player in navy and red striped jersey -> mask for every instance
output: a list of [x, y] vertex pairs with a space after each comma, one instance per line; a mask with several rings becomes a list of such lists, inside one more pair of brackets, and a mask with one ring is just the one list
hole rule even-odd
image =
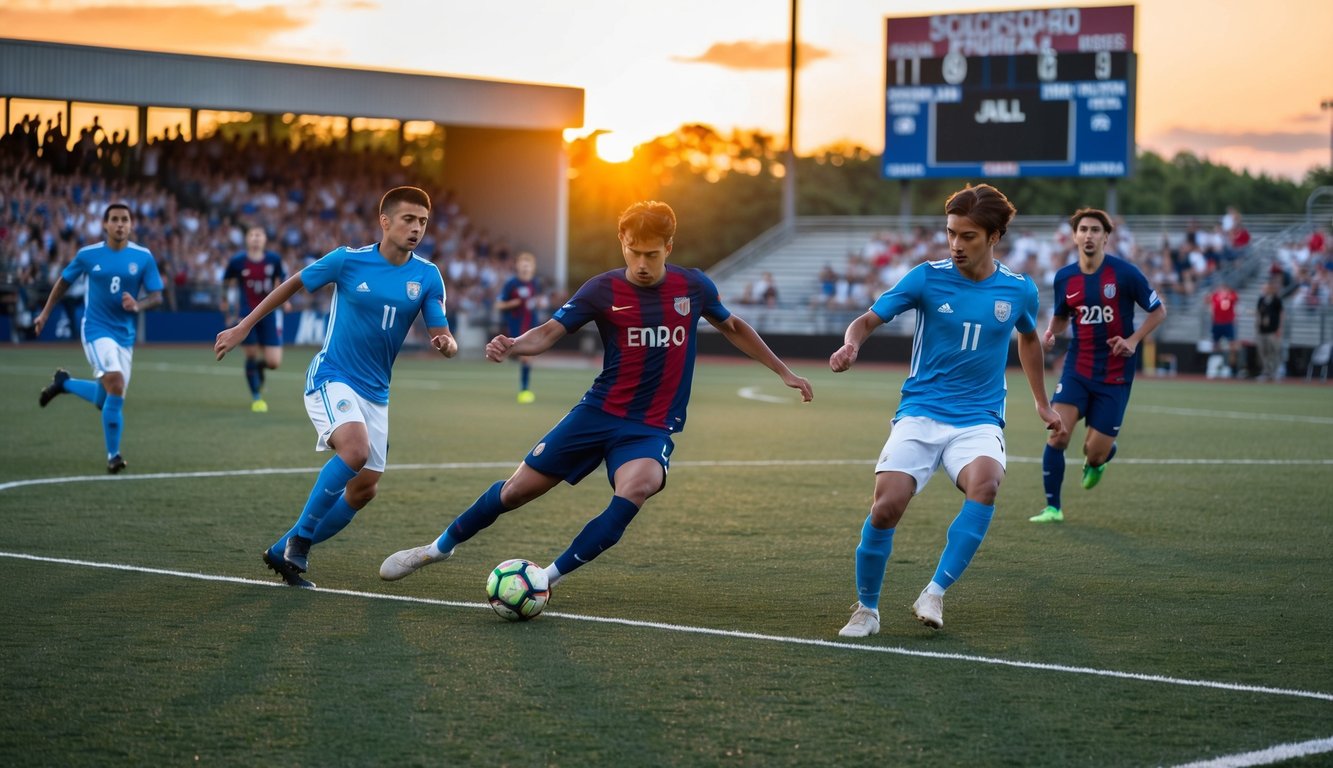
[[576, 536], [570, 547], [545, 569], [551, 585], [615, 544], [646, 500], [664, 488], [673, 446], [671, 436], [684, 428], [696, 353], [697, 324], [705, 318], [733, 345], [777, 374], [784, 384], [801, 392], [804, 402], [813, 398], [810, 382], [792, 372], [751, 327], [721, 304], [715, 284], [700, 271], [667, 264], [676, 227], [675, 213], [664, 203], [649, 201], [632, 204], [618, 219], [619, 239], [626, 267], [594, 276], [544, 324], [516, 338], [500, 334], [486, 345], [487, 358], [499, 362], [511, 355], [537, 355], [551, 348], [557, 340], [595, 321], [604, 346], [604, 368], [578, 404], [534, 446], [509, 480], [495, 482], [432, 543], [394, 553], [380, 566], [381, 579], [398, 580], [428, 564], [449, 558], [455, 547], [493, 523], [500, 515], [538, 498], [563, 480], [574, 485], [605, 461], [614, 494], [608, 507]]
[[[1089, 490], [1097, 485], [1116, 450], [1116, 440], [1129, 399], [1139, 345], [1165, 318], [1167, 310], [1138, 267], [1104, 251], [1114, 226], [1106, 212], [1086, 207], [1075, 212], [1070, 219], [1079, 260], [1058, 270], [1054, 283], [1054, 311], [1042, 341], [1047, 350], [1072, 322], [1073, 335], [1062, 375], [1051, 401], [1068, 429], [1051, 435], [1043, 454], [1043, 476], [1047, 505], [1031, 522], [1062, 522], [1061, 493], [1065, 468], [1065, 452], [1074, 426], [1082, 418], [1087, 426], [1083, 448], [1085, 459], [1082, 486]], [[1137, 330], [1134, 323], [1135, 304], [1149, 313]]]
[[[533, 254], [525, 252], [518, 255], [515, 262], [515, 275], [506, 281], [494, 306], [501, 312], [507, 336], [518, 337], [536, 326], [536, 309], [542, 299], [536, 277], [536, 259]], [[535, 402], [535, 395], [530, 389], [531, 364], [526, 356], [519, 356], [520, 372], [520, 388], [516, 400], [523, 405]]]
[[[261, 226], [252, 226], [247, 229], [245, 240], [246, 250], [231, 259], [224, 273], [220, 307], [227, 325], [231, 326], [254, 309], [286, 276], [281, 259], [278, 254], [265, 250], [268, 235]], [[279, 309], [261, 319], [245, 339], [245, 374], [252, 396], [252, 412], [267, 412], [267, 405], [262, 398], [265, 369], [278, 369], [282, 360], [283, 311]], [[228, 299], [232, 284], [236, 285], [236, 305], [234, 314]], [[258, 352], [263, 347], [262, 359]]]

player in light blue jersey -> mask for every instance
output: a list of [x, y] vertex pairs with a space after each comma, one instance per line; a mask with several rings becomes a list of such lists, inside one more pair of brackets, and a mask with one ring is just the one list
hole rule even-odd
[[414, 320], [422, 315], [434, 348], [449, 359], [459, 350], [445, 319], [445, 286], [437, 266], [412, 252], [424, 233], [431, 208], [429, 195], [414, 187], [396, 187], [381, 199], [379, 221], [383, 234], [378, 244], [357, 248], [339, 247], [278, 286], [235, 326], [219, 334], [214, 347], [217, 360], [244, 341], [258, 322], [304, 289], [312, 292], [332, 283], [334, 290], [325, 343], [310, 363], [304, 388], [307, 412], [317, 431], [316, 451], [332, 448], [336, 453], [322, 469], [296, 524], [264, 552], [261, 559], [290, 586], [315, 586], [300, 575], [308, 569], [309, 547], [335, 535], [376, 496], [377, 484], [386, 467], [389, 392], [392, 365]]
[[943, 627], [943, 593], [962, 575], [983, 540], [994, 512], [994, 502], [1007, 465], [1004, 440], [1006, 386], [1005, 375], [1011, 335], [1017, 330], [1019, 357], [1041, 419], [1055, 433], [1067, 431], [1062, 420], [1051, 405], [1045, 389], [1042, 344], [1036, 332], [1038, 289], [1028, 277], [1012, 272], [995, 260], [993, 251], [1016, 211], [996, 188], [984, 184], [966, 187], [952, 195], [945, 204], [950, 259], [919, 264], [846, 329], [845, 343], [829, 359], [833, 372], [847, 371], [855, 362], [863, 343], [876, 328], [908, 310], [917, 311], [910, 367], [890, 434], [877, 462], [873, 505], [863, 525], [855, 559], [858, 597], [850, 620], [839, 632], [840, 636], [863, 637], [879, 632], [878, 602], [895, 529], [911, 499], [941, 466], [966, 497], [960, 512], [948, 529], [948, 538], [933, 578], [911, 607], [917, 619], [935, 630]]
[[161, 303], [163, 286], [156, 262], [149, 250], [129, 240], [133, 228], [131, 211], [126, 204], [112, 203], [103, 213], [105, 241], [82, 247], [57, 280], [44, 307], [34, 322], [35, 333], [40, 334], [52, 312], [73, 283], [86, 275], [85, 310], [81, 331], [85, 354], [94, 372], [94, 380], [73, 379], [65, 369], [58, 369], [39, 397], [39, 405], [44, 407], [59, 394], [72, 393], [100, 409], [107, 457], [107, 472], [117, 474], [128, 465], [121, 454], [124, 399], [130, 378], [138, 314]]

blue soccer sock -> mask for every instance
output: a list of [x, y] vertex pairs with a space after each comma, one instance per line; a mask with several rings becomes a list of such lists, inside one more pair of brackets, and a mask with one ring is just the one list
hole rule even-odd
[[106, 396], [106, 391], [98, 381], [77, 379], [70, 378], [64, 382], [63, 391], [77, 396], [100, 408]]
[[575, 538], [568, 549], [555, 560], [554, 564], [562, 575], [566, 575], [594, 559], [619, 541], [625, 529], [639, 511], [639, 507], [624, 497], [613, 496], [609, 506], [599, 515], [587, 523], [583, 529]]
[[301, 514], [294, 528], [301, 537], [313, 540], [316, 528], [325, 515], [342, 495], [347, 484], [358, 472], [350, 468], [336, 453], [320, 471]]
[[261, 363], [257, 360], [247, 358], [245, 362], [245, 376], [252, 395], [252, 399], [259, 400], [262, 383], [261, 372]]
[[501, 491], [505, 481], [497, 481], [466, 510], [457, 517], [437, 540], [435, 545], [443, 552], [450, 552], [459, 544], [464, 542], [495, 522], [499, 515], [509, 510], [501, 503]]
[[529, 390], [531, 369], [530, 365], [526, 363], [520, 363], [520, 378], [521, 384], [520, 388], [523, 392]]
[[109, 459], [120, 453], [121, 436], [123, 427], [123, 412], [124, 396], [107, 395], [102, 410], [102, 418], [104, 433], [105, 445]]
[[313, 534], [312, 543], [317, 544], [332, 538], [349, 524], [358, 512], [349, 505], [343, 496], [339, 496], [332, 506], [320, 521]]
[[1061, 489], [1065, 473], [1066, 463], [1063, 450], [1057, 449], [1047, 443], [1042, 458], [1043, 483], [1047, 505], [1061, 510]]
[[947, 541], [932, 582], [943, 590], [949, 588], [964, 572], [983, 540], [992, 518], [995, 507], [970, 500], [965, 500], [959, 513], [948, 529]]
[[861, 541], [855, 552], [855, 578], [859, 602], [866, 607], [877, 610], [878, 603], [887, 563], [891, 554], [895, 528], [879, 529], [871, 525], [871, 516], [867, 515], [861, 533]]

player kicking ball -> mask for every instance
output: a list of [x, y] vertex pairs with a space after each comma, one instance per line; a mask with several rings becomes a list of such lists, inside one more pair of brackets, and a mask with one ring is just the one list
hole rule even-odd
[[673, 447], [672, 435], [683, 430], [692, 381], [699, 319], [706, 319], [733, 345], [777, 374], [785, 385], [799, 391], [804, 402], [812, 400], [812, 386], [775, 355], [753, 328], [725, 308], [712, 281], [701, 271], [668, 264], [676, 228], [676, 215], [666, 203], [649, 201], [632, 204], [618, 219], [618, 237], [626, 266], [589, 279], [547, 322], [517, 337], [498, 335], [486, 347], [487, 358], [498, 363], [513, 355], [540, 355], [563, 337], [590, 322], [596, 323], [604, 348], [604, 368], [577, 406], [534, 446], [508, 480], [497, 481], [430, 543], [391, 554], [381, 565], [380, 577], [390, 581], [404, 578], [424, 566], [447, 559], [455, 549], [508, 512], [538, 498], [564, 480], [573, 486], [604, 463], [614, 493], [607, 508], [591, 520], [545, 571], [551, 586], [616, 544], [647, 499], [664, 489]]

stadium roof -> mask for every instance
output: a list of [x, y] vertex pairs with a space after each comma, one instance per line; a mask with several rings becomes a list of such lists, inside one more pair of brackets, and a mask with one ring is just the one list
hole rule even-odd
[[166, 107], [434, 121], [446, 125], [535, 130], [560, 130], [583, 125], [584, 92], [581, 88], [517, 83], [444, 76], [141, 51], [0, 38], [0, 96]]

